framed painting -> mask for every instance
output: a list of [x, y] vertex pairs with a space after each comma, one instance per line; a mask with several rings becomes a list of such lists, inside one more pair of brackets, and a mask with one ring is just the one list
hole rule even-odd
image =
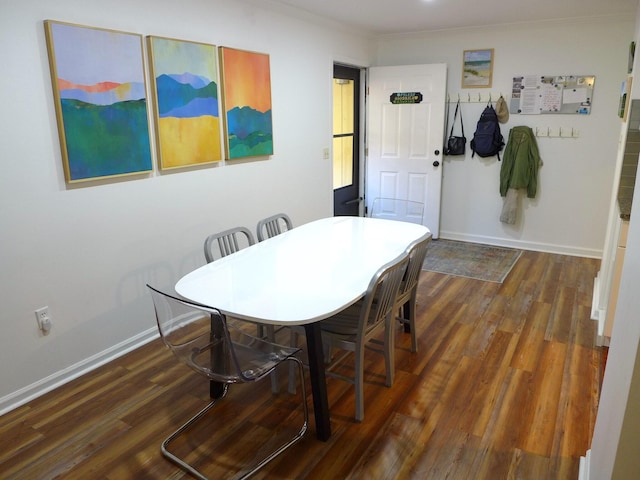
[[269, 55], [225, 47], [220, 47], [221, 85], [224, 114], [224, 124], [227, 158], [232, 160], [247, 157], [273, 155], [272, 109], [271, 98], [270, 66]]
[[462, 88], [490, 88], [492, 85], [492, 76], [494, 57], [494, 49], [484, 49], [480, 50], [465, 50], [463, 53], [463, 61]]
[[154, 105], [158, 159], [160, 169], [170, 169], [222, 161], [221, 132], [218, 95], [218, 72], [215, 46], [211, 45], [159, 37], [149, 36], [148, 40], [151, 74], [154, 85], [153, 92], [155, 100]]
[[48, 20], [44, 22], [48, 50], [57, 121], [66, 181], [70, 183], [149, 172], [153, 170], [148, 119], [142, 35], [82, 26]]

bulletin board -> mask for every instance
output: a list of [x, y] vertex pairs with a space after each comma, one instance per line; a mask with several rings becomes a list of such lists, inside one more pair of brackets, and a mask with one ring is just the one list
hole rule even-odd
[[589, 114], [591, 110], [595, 80], [595, 75], [571, 75], [565, 76], [527, 75], [514, 77], [509, 111], [513, 114]]

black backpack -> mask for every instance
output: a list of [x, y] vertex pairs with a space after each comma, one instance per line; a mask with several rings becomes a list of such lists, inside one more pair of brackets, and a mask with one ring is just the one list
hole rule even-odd
[[503, 149], [504, 144], [504, 140], [500, 130], [498, 118], [495, 110], [490, 103], [483, 111], [479, 120], [473, 138], [470, 143], [471, 148], [473, 152], [472, 157], [477, 153], [481, 157], [489, 157], [497, 155], [500, 162], [499, 152]]

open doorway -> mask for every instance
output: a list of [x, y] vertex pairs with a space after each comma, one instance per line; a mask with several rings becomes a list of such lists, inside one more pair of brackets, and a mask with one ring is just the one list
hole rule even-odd
[[334, 199], [334, 216], [359, 216], [361, 199], [360, 194], [360, 77], [361, 73], [360, 69], [341, 65], [334, 65], [333, 86], [333, 177]]

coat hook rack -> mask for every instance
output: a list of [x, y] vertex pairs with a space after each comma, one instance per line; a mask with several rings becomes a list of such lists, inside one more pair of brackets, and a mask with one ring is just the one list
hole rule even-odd
[[577, 139], [581, 136], [579, 130], [574, 127], [535, 127], [535, 136], [541, 138], [571, 139]]
[[481, 92], [465, 92], [458, 92], [457, 97], [459, 102], [468, 103], [491, 103], [495, 102], [497, 98], [504, 96], [501, 92], [499, 95], [495, 92]]

